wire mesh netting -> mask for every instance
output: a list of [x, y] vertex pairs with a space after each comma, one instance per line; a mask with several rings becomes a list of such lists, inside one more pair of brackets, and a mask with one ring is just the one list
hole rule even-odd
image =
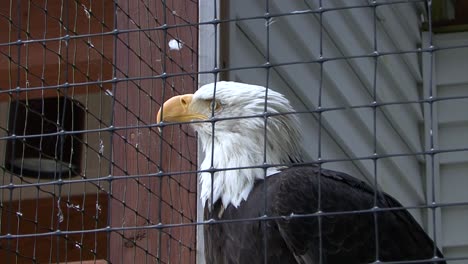
[[[402, 263], [429, 263], [428, 258], [434, 258], [434, 262], [465, 263], [467, 259], [466, 220], [466, 196], [459, 186], [466, 186], [467, 142], [463, 139], [466, 132], [466, 118], [459, 114], [465, 111], [467, 99], [466, 87], [467, 81], [459, 67], [466, 68], [468, 45], [466, 30], [466, 2], [458, 1], [244, 1], [212, 4], [215, 13], [209, 13], [199, 19], [216, 26], [209, 32], [213, 35], [211, 47], [216, 54], [200, 68], [201, 73], [209, 72], [208, 82], [214, 79], [229, 80], [260, 85], [285, 94], [297, 110], [304, 136], [303, 142], [310, 161], [323, 168], [346, 172], [365, 181], [375, 190], [373, 205], [351, 213], [374, 214], [375, 218], [397, 208], [384, 209], [377, 204], [378, 191], [385, 191], [400, 201], [434, 241], [433, 252], [425, 257], [406, 259], [397, 254], [385, 256], [385, 241], [388, 237], [379, 237], [379, 220], [372, 223], [375, 236], [368, 247], [374, 250], [365, 262]], [[215, 212], [208, 216], [221, 227], [212, 224], [205, 234], [212, 243], [221, 243], [219, 247], [211, 246], [205, 250], [207, 260], [227, 259], [235, 255], [219, 249], [226, 245], [234, 251], [235, 245], [219, 242], [222, 232], [232, 232], [236, 225], [240, 233], [252, 227], [244, 227], [242, 220], [219, 217]], [[328, 230], [322, 232], [318, 219], [317, 241], [295, 249], [302, 253], [316, 246], [319, 257], [312, 263], [329, 263], [325, 256], [334, 248], [325, 242]], [[320, 209], [329, 203], [325, 192], [313, 210], [299, 213], [298, 219], [311, 218], [326, 219], [332, 215], [337, 222], [340, 217]], [[265, 228], [279, 220], [296, 218], [289, 215], [259, 215], [245, 215], [245, 223], [258, 221], [259, 226], [266, 221]], [[265, 245], [254, 244], [263, 250], [265, 262], [275, 249], [274, 243], [269, 244], [271, 236], [264, 234]], [[269, 153], [263, 152], [263, 161], [253, 165], [261, 168], [274, 165], [267, 160]], [[265, 124], [275, 117], [259, 111], [255, 116], [266, 119]], [[302, 232], [312, 232], [312, 228], [296, 230], [296, 236], [303, 240]], [[442, 249], [445, 259], [436, 253], [436, 247]], [[273, 202], [268, 200], [259, 202], [258, 207]], [[348, 259], [346, 263], [362, 263], [354, 259]], [[349, 212], [337, 210], [344, 218]], [[343, 204], [333, 199], [337, 208]], [[350, 228], [355, 228], [355, 222], [349, 222]], [[258, 143], [267, 145], [268, 138]], [[254, 249], [250, 254], [257, 256]], [[220, 140], [213, 135], [213, 141]]]
[[[197, 175], [200, 171], [196, 134], [186, 123], [156, 124], [156, 116], [163, 102], [175, 95], [193, 93], [202, 84], [221, 79], [257, 84], [282, 93], [291, 101], [301, 122], [306, 163], [346, 172], [365, 181], [376, 190], [384, 190], [402, 202], [404, 208], [378, 208], [376, 201], [371, 208], [351, 213], [362, 214], [407, 209], [442, 251], [448, 263], [466, 263], [468, 259], [468, 197], [466, 193], [468, 166], [467, 74], [468, 48], [466, 1], [436, 0], [329, 1], [325, 0], [286, 1], [276, 0], [247, 1], [185, 0], [158, 1], [140, 0], [11, 0], [0, 2], [0, 142], [0, 259], [6, 263], [58, 263], [88, 261], [96, 263], [193, 263], [213, 259], [213, 248], [205, 253], [202, 230], [206, 227], [241, 224], [244, 219], [220, 219], [212, 214], [204, 220], [197, 193]], [[246, 216], [245, 222], [270, 225], [283, 218], [294, 219], [294, 215]], [[296, 216], [309, 219], [325, 217], [319, 201], [317, 210]], [[379, 258], [380, 242], [375, 238], [375, 262], [388, 263]], [[262, 152], [263, 163], [253, 166], [268, 169], [267, 152]], [[211, 168], [210, 173], [240, 168]], [[260, 111], [257, 117], [267, 120], [272, 117]], [[267, 253], [269, 244], [265, 242], [260, 249]], [[223, 120], [208, 120], [214, 126]], [[410, 263], [428, 263], [422, 258]]]
[[[155, 116], [164, 97], [192, 91], [196, 88], [197, 52], [197, 1], [50, 1], [17, 0], [0, 3], [1, 59], [0, 95], [2, 112], [1, 131], [2, 162], [0, 255], [3, 263], [53, 263], [92, 260], [116, 263], [170, 262], [187, 263], [195, 260], [195, 227], [165, 228], [160, 224], [191, 223], [196, 222], [196, 174], [164, 174], [168, 171], [178, 170], [195, 171], [196, 152], [194, 135], [184, 129], [163, 137], [154, 129]], [[167, 44], [177, 42], [176, 50]]]

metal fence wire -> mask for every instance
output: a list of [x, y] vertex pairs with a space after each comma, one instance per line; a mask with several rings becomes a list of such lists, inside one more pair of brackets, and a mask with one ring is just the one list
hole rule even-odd
[[[319, 198], [318, 210], [300, 215], [246, 215], [245, 219], [221, 219], [209, 212], [206, 217], [200, 200], [198, 175], [203, 172], [235, 171], [252, 168], [212, 166], [202, 172], [199, 165], [206, 156], [189, 122], [157, 123], [156, 116], [163, 103], [173, 96], [194, 93], [202, 85], [220, 79], [260, 85], [284, 94], [295, 108], [295, 112], [277, 114], [298, 116], [303, 136], [304, 164], [345, 172], [366, 182], [375, 190], [387, 192], [403, 204], [403, 208], [378, 208], [376, 197], [372, 207], [360, 211], [332, 212], [335, 216], [407, 209], [445, 255], [435, 261], [451, 263], [468, 263], [468, 154], [468, 107], [468, 13], [467, 0], [353, 0], [349, 1], [321, 0], [288, 1], [274, 0], [201, 0], [98, 0], [4, 0], [0, 4], [0, 247], [1, 263], [202, 263], [213, 258], [214, 248], [205, 250], [204, 241], [211, 227], [249, 222], [270, 226], [281, 219], [298, 217], [323, 219], [327, 213], [320, 210], [325, 196]], [[241, 119], [263, 118], [266, 137], [270, 115], [260, 111], [257, 116], [237, 117]], [[265, 147], [262, 154], [263, 162], [252, 165], [265, 170], [278, 164], [269, 164]], [[380, 240], [375, 237], [376, 263], [391, 263], [379, 258]], [[217, 119], [204, 121], [216, 131]], [[428, 263], [421, 259], [394, 263]], [[267, 255], [269, 243], [259, 249]], [[269, 202], [257, 201], [261, 207]]]

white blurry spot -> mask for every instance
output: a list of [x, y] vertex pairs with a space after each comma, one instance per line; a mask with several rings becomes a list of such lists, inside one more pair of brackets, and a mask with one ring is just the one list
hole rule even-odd
[[57, 207], [58, 213], [57, 211], [58, 222], [61, 223], [63, 222], [64, 218], [63, 213], [61, 209], [60, 202], [61, 201], [60, 198], [58, 198], [57, 203]]
[[171, 39], [168, 44], [171, 51], [172, 50], [178, 50], [182, 49], [183, 45], [183, 44], [180, 40], [172, 39]]
[[104, 151], [104, 146], [103, 141], [104, 140], [100, 139], [99, 146], [99, 154], [102, 155], [103, 155]]
[[172, 12], [173, 15], [177, 15], [177, 13], [175, 10], [173, 11]]
[[69, 203], [67, 203], [67, 208], [71, 208], [77, 210], [75, 211], [80, 211], [80, 205], [76, 205]]
[[96, 201], [96, 210], [98, 213], [99, 215], [101, 212], [101, 207]]
[[29, 88], [30, 82], [29, 84], [29, 80], [26, 80], [26, 88]]
[[75, 247], [77, 248], [81, 248], [81, 244], [79, 242], [75, 242]]
[[312, 11], [309, 9], [306, 10], [300, 10], [292, 11], [291, 14], [300, 14], [310, 12]]
[[86, 16], [87, 16], [88, 19], [90, 19], [91, 15], [90, 16], [90, 12], [84, 4], [82, 4], [82, 6]]
[[105, 94], [112, 97], [113, 95], [112, 91], [111, 90], [107, 90], [106, 89]]
[[275, 23], [277, 20], [273, 19], [274, 18], [270, 18], [265, 22], [265, 26], [268, 27]]
[[23, 213], [18, 211], [17, 213], [16, 211], [16, 215], [19, 217], [22, 217], [23, 215]]
[[95, 47], [93, 43], [90, 41], [88, 41], [88, 46], [92, 48], [94, 48]]

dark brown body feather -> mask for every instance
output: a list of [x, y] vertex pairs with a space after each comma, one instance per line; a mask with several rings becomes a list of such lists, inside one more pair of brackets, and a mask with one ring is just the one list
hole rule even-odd
[[[427, 260], [419, 263], [436, 263], [428, 260], [436, 254], [439, 258], [443, 257], [426, 233], [406, 210], [397, 210], [363, 213], [348, 213], [352, 211], [370, 209], [374, 207], [374, 191], [369, 185], [348, 175], [311, 166], [289, 168], [263, 181], [258, 181], [246, 200], [237, 209], [231, 205], [226, 208], [220, 218], [221, 202], [215, 203], [212, 214], [205, 208], [205, 219], [234, 220], [267, 216], [284, 216], [316, 213], [318, 209], [318, 191], [320, 170], [321, 204], [321, 211], [326, 213], [347, 211], [344, 214], [321, 216], [320, 231], [318, 216], [258, 221], [237, 221], [230, 223], [212, 224], [205, 226], [205, 254], [207, 263], [221, 264], [226, 263], [324, 263], [333, 264], [350, 263], [370, 263], [375, 261], [377, 251], [379, 261]], [[402, 205], [387, 194], [381, 193], [377, 195], [377, 207], [382, 208], [398, 208]]]

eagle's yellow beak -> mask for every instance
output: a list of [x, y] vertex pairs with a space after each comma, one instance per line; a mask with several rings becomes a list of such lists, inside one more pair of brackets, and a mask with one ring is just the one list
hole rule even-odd
[[163, 122], [187, 122], [195, 120], [204, 120], [208, 118], [207, 116], [202, 114], [195, 111], [192, 105], [193, 94], [185, 94], [183, 95], [175, 96], [171, 98], [166, 101], [158, 112], [157, 117], [157, 123]]

